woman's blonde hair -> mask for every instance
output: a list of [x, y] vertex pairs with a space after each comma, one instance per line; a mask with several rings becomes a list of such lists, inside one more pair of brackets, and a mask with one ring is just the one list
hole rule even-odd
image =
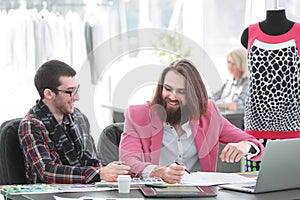
[[231, 57], [238, 68], [242, 70], [242, 77], [244, 78], [248, 78], [249, 72], [248, 66], [247, 51], [245, 49], [241, 48], [233, 50], [227, 55], [227, 60], [229, 56], [230, 57]]

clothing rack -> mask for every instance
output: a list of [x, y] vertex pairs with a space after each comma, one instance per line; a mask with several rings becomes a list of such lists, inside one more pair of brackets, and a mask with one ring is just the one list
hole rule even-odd
[[[47, 9], [58, 8], [65, 8], [63, 7], [70, 8], [74, 7], [79, 8], [89, 6], [89, 4], [85, 3], [59, 3], [48, 1], [39, 2], [33, 1], [25, 1], [27, 5], [26, 5], [28, 9], [33, 8], [41, 9], [46, 7], [45, 6], [46, 4]], [[14, 9], [19, 7], [20, 5], [21, 4], [14, 1], [1, 1], [0, 4], [0, 9]], [[100, 3], [94, 3], [93, 6], [102, 7], [100, 6], [108, 7], [112, 7], [113, 5], [113, 0], [106, 0]]]
[[[89, 5], [90, 4], [82, 3], [69, 3], [61, 4], [63, 3], [59, 3], [57, 4], [52, 4], [52, 6], [63, 7], [84, 7]], [[109, 1], [105, 3], [98, 3], [92, 5], [99, 6], [112, 6], [113, 4], [113, 2], [111, 1]]]
[[10, 9], [15, 7], [14, 2], [1, 2], [0, 5], [0, 9]]

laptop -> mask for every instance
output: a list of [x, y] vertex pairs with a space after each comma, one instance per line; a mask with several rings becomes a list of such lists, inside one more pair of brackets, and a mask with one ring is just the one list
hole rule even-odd
[[220, 185], [221, 188], [226, 189], [250, 193], [259, 193], [275, 191], [293, 189], [300, 188], [300, 158], [299, 154], [300, 150], [300, 139], [283, 139], [281, 140], [272, 140], [268, 141], [265, 149], [260, 169], [256, 181], [248, 183], [231, 184], [225, 185]]

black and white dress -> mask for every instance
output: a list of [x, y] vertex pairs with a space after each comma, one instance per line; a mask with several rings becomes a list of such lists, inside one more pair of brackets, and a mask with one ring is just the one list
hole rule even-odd
[[[262, 144], [266, 144], [267, 140], [272, 139], [300, 138], [300, 61], [299, 57], [300, 37], [300, 23], [295, 23], [290, 31], [284, 34], [275, 36], [265, 34], [260, 28], [258, 23], [249, 26], [248, 33], [248, 60], [250, 76], [249, 77], [249, 89], [245, 104], [245, 128], [246, 132], [261, 140]], [[246, 165], [246, 171], [252, 171], [259, 170], [259, 163], [251, 163], [247, 160]]]

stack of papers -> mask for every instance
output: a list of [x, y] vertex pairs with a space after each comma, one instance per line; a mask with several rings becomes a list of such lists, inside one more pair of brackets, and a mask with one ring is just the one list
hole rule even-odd
[[185, 185], [189, 185], [206, 186], [211, 186], [224, 184], [235, 183], [240, 183], [251, 182], [255, 181], [255, 178], [251, 178], [235, 173], [227, 173], [209, 172], [194, 172], [190, 174], [187, 173], [185, 174], [181, 183]]

